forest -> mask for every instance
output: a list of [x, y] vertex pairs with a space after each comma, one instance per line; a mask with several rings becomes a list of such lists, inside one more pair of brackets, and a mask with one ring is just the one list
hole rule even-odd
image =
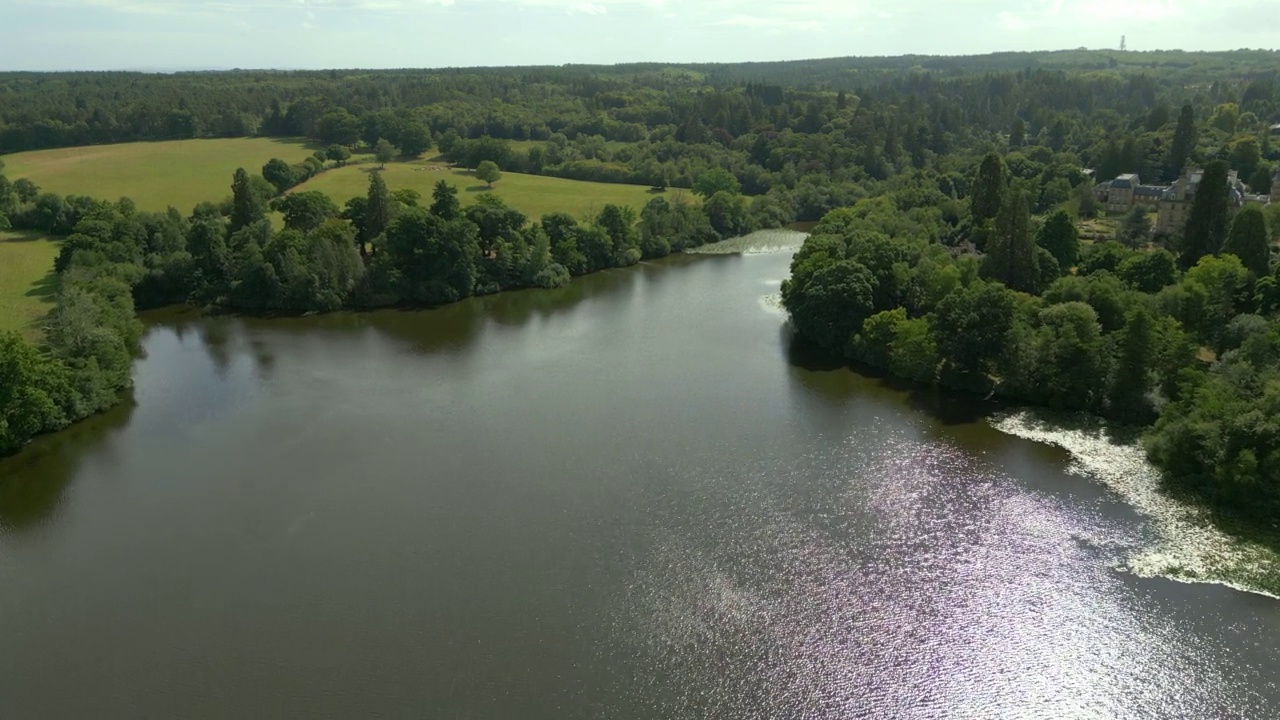
[[[129, 364], [140, 334], [133, 309], [185, 302], [255, 312], [299, 312], [394, 305], [436, 305], [509, 288], [559, 286], [571, 277], [798, 220], [821, 221], [796, 257], [782, 297], [798, 333], [835, 354], [914, 381], [1058, 409], [1102, 414], [1148, 430], [1148, 452], [1173, 483], [1233, 512], [1273, 517], [1280, 506], [1280, 281], [1271, 249], [1280, 229], [1280, 206], [1234, 208], [1225, 183], [1229, 167], [1255, 192], [1267, 192], [1280, 162], [1279, 52], [1132, 53], [1075, 51], [958, 58], [842, 59], [788, 63], [393, 71], [0, 74], [0, 152], [136, 140], [257, 135], [308, 138], [320, 151], [300, 165], [276, 161], [236, 172], [226, 198], [157, 214], [137, 211], [131, 201], [58, 196], [20, 178], [0, 180], [0, 224], [61, 235], [58, 296], [39, 345], [5, 335], [0, 360], [0, 454], [110, 405], [129, 381]], [[533, 222], [491, 196], [464, 210], [446, 183], [428, 197], [389, 187], [372, 171], [367, 194], [338, 207], [323, 194], [291, 188], [349, 157], [352, 149], [373, 150], [383, 162], [437, 151], [483, 179], [506, 171], [652, 186], [654, 197], [641, 212], [609, 205], [589, 219], [553, 213]], [[1199, 166], [1205, 177], [1184, 229], [1158, 235], [1139, 211], [1106, 237], [1080, 230], [1101, 215], [1095, 182], [1129, 172], [1166, 183]], [[664, 188], [689, 188], [702, 202], [684, 202]]]

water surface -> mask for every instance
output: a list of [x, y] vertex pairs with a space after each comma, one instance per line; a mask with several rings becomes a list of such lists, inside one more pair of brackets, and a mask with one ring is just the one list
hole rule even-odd
[[1066, 450], [1007, 434], [967, 401], [900, 389], [823, 363], [792, 341], [772, 296], [788, 270], [787, 254], [675, 258], [584, 278], [563, 290], [507, 293], [439, 309], [262, 321], [174, 312], [153, 317], [131, 402], [0, 464], [0, 708], [14, 718], [260, 717], [603, 718], [1180, 718], [1280, 716], [1280, 606], [1269, 599], [1213, 585], [1191, 585], [1122, 571], [1125, 557], [1156, 541], [1154, 526], [1103, 485], [1073, 472]]

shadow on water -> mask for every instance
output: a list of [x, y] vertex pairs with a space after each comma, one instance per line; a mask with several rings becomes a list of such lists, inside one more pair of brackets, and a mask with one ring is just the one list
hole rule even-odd
[[104, 448], [106, 439], [128, 425], [136, 406], [133, 396], [128, 394], [118, 405], [105, 413], [88, 419], [61, 431], [36, 438], [16, 455], [0, 460], [0, 532], [21, 532], [38, 526], [56, 513], [72, 480], [77, 474], [82, 461], [91, 454]]
[[836, 398], [845, 399], [876, 390], [898, 395], [914, 410], [925, 413], [945, 426], [969, 425], [982, 421], [1000, 409], [999, 404], [963, 392], [922, 385], [898, 378], [872, 367], [852, 364], [840, 357], [795, 334], [788, 323], [780, 328], [781, 342], [789, 365], [804, 372], [797, 376], [799, 382], [820, 393]]

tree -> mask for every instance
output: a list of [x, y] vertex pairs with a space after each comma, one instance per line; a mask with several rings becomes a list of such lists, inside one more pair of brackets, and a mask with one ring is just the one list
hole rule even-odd
[[1182, 107], [1170, 147], [1166, 170], [1166, 181], [1172, 181], [1178, 178], [1195, 148], [1197, 140], [1197, 130], [1195, 122], [1194, 109], [1188, 104]]
[[1027, 292], [1036, 292], [1039, 275], [1036, 267], [1034, 247], [1030, 235], [1030, 217], [1025, 195], [1019, 187], [1009, 192], [1005, 201], [995, 219], [993, 231], [988, 244], [988, 251], [982, 267], [984, 276], [1002, 282], [1011, 289]]
[[494, 162], [490, 160], [485, 160], [480, 162], [475, 170], [475, 176], [480, 180], [486, 182], [488, 187], [492, 188], [493, 183], [501, 179], [502, 175], [498, 165]]
[[1064, 210], [1057, 210], [1046, 220], [1037, 235], [1036, 243], [1050, 253], [1055, 259], [1063, 271], [1067, 271], [1077, 263], [1079, 254], [1079, 240], [1076, 225], [1069, 213]]
[[754, 219], [750, 214], [745, 198], [741, 195], [720, 191], [711, 196], [703, 205], [703, 209], [713, 229], [724, 239], [745, 235], [756, 230]]
[[741, 186], [737, 178], [730, 172], [722, 168], [716, 168], [700, 174], [693, 184], [693, 192], [705, 199], [709, 199], [718, 192], [726, 192], [732, 194], [737, 194], [741, 192]]
[[1223, 247], [1223, 252], [1232, 254], [1239, 258], [1242, 264], [1257, 277], [1267, 276], [1270, 262], [1270, 252], [1266, 222], [1261, 210], [1253, 205], [1249, 205], [1240, 210], [1232, 222], [1229, 233]]
[[1136, 204], [1127, 214], [1122, 224], [1116, 231], [1116, 239], [1127, 247], [1136, 249], [1145, 245], [1149, 239], [1152, 227], [1148, 214], [1147, 209]]
[[292, 193], [281, 198], [274, 203], [275, 209], [283, 214], [286, 228], [300, 232], [306, 235], [340, 213], [338, 208], [327, 195], [319, 191], [304, 191]]
[[394, 202], [380, 172], [371, 172], [366, 199], [364, 222], [365, 236], [366, 241], [373, 241], [387, 229], [394, 217]]
[[1228, 228], [1228, 165], [1222, 161], [1212, 161], [1206, 165], [1194, 196], [1182, 239], [1183, 246], [1180, 261], [1184, 268], [1191, 268], [1203, 257], [1220, 253]]
[[866, 318], [873, 313], [873, 285], [875, 281], [868, 269], [854, 261], [840, 260], [822, 265], [803, 282], [784, 289], [784, 304], [799, 332], [820, 346], [832, 351], [842, 353], [860, 330]]
[[1039, 324], [1033, 340], [1034, 378], [1038, 399], [1052, 408], [1087, 410], [1095, 408], [1100, 402], [1103, 394], [1099, 379], [1106, 377], [1109, 357], [1106, 352], [1096, 312], [1090, 305], [1079, 301], [1050, 305], [1039, 312]]
[[329, 111], [322, 115], [317, 122], [316, 139], [325, 145], [334, 144], [344, 146], [354, 145], [359, 140], [362, 126], [360, 119], [353, 115], [344, 108], [339, 107]]
[[970, 199], [970, 210], [975, 223], [981, 223], [996, 216], [1004, 204], [1003, 200], [1009, 173], [1003, 159], [997, 153], [990, 153], [982, 160], [975, 177]]
[[1117, 276], [1133, 289], [1145, 293], [1156, 293], [1176, 281], [1178, 272], [1175, 257], [1163, 248], [1148, 252], [1136, 253], [1120, 262], [1115, 271]]
[[333, 161], [340, 167], [344, 166], [352, 156], [350, 149], [343, 145], [334, 144], [329, 146], [324, 152], [327, 159]]
[[230, 217], [229, 230], [233, 232], [265, 218], [265, 203], [259, 194], [255, 191], [249, 175], [243, 168], [238, 168], [233, 175], [232, 196], [232, 209]]
[[268, 181], [275, 189], [277, 193], [282, 193], [296, 184], [295, 174], [291, 166], [283, 160], [278, 158], [273, 158], [262, 167], [262, 177]]
[[1020, 148], [1024, 146], [1026, 142], [1026, 126], [1022, 119], [1015, 117], [1011, 129], [1009, 139], [1009, 146], [1012, 148]]
[[396, 148], [386, 139], [380, 138], [375, 145], [374, 152], [376, 161], [383, 167], [395, 157], [397, 153]]
[[1110, 414], [1122, 420], [1137, 424], [1150, 422], [1153, 412], [1148, 394], [1152, 386], [1154, 360], [1157, 351], [1151, 315], [1141, 305], [1129, 315], [1119, 342], [1119, 353], [1108, 392]]
[[453, 220], [461, 215], [461, 206], [459, 201], [457, 188], [444, 180], [440, 180], [434, 185], [432, 195], [433, 202], [430, 208], [430, 212], [444, 220]]
[[1013, 324], [1015, 303], [1013, 293], [998, 285], [979, 281], [949, 294], [938, 304], [931, 327], [941, 366], [940, 380], [948, 386], [984, 393], [991, 389], [997, 360], [1005, 354], [1006, 336]]
[[402, 156], [409, 158], [417, 158], [430, 149], [432, 142], [430, 131], [426, 126], [418, 122], [408, 122], [401, 127], [397, 140]]

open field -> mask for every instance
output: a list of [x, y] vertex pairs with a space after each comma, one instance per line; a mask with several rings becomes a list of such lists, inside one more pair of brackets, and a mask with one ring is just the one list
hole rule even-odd
[[[491, 192], [533, 219], [552, 212], [566, 212], [581, 220], [592, 216], [606, 204], [628, 205], [640, 210], [655, 194], [645, 186], [577, 181], [550, 177], [504, 172], [502, 179], [495, 183]], [[480, 195], [488, 191], [484, 183], [476, 179], [467, 171], [424, 162], [388, 164], [383, 172], [384, 180], [392, 191], [408, 188], [415, 190], [423, 196], [423, 205], [429, 205], [431, 193], [435, 183], [442, 179], [457, 187], [463, 206], [473, 204]], [[366, 195], [372, 164], [362, 164], [327, 171], [293, 190], [321, 190], [340, 205], [351, 198]], [[691, 199], [686, 191], [672, 190], [667, 192], [668, 197], [683, 192]]]
[[0, 331], [19, 331], [31, 339], [39, 335], [35, 325], [52, 307], [57, 278], [52, 267], [59, 248], [57, 243], [34, 233], [0, 232]]
[[263, 165], [274, 156], [292, 163], [299, 162], [314, 151], [300, 142], [263, 138], [234, 139], [206, 139], [90, 146], [26, 152], [3, 156], [5, 175], [11, 179], [28, 178], [45, 190], [64, 195], [84, 195], [107, 200], [129, 197], [143, 210], [162, 211], [171, 205], [186, 215], [199, 202], [220, 200], [230, 195], [231, 178], [236, 168], [243, 167], [252, 173], [260, 173]]

